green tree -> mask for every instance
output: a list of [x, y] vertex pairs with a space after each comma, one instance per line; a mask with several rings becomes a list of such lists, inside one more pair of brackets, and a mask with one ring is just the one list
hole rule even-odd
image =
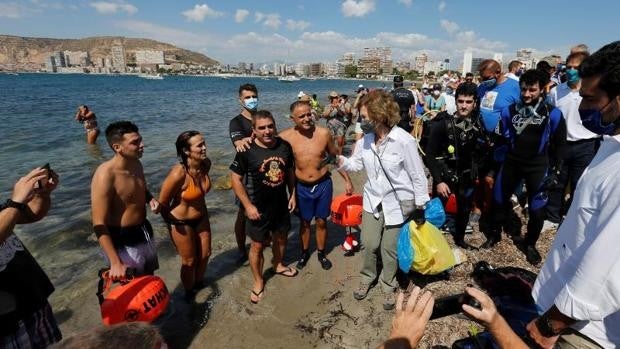
[[357, 74], [358, 69], [356, 65], [351, 64], [345, 66], [345, 76], [350, 78], [354, 78], [358, 75]]

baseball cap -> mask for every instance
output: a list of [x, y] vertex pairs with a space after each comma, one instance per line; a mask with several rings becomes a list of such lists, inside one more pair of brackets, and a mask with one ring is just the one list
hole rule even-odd
[[305, 94], [302, 95], [302, 96], [298, 98], [299, 101], [308, 102], [310, 102], [312, 100], [310, 96]]
[[404, 81], [403, 76], [399, 75], [395, 75], [393, 79], [393, 82], [398, 83], [402, 82]]
[[306, 94], [302, 91], [298, 91], [300, 92], [298, 93], [297, 97], [300, 98]]
[[363, 84], [359, 84], [356, 91], [357, 92], [359, 93], [360, 91], [364, 90], [364, 88]]
[[332, 91], [329, 93], [329, 97], [331, 98], [335, 98], [340, 96], [339, 95], [336, 91]]

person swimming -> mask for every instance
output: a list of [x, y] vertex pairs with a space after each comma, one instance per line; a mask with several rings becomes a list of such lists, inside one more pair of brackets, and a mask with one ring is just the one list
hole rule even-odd
[[206, 152], [206, 144], [203, 136], [197, 131], [186, 131], [179, 135], [176, 142], [176, 148], [180, 163], [172, 168], [163, 183], [159, 198], [160, 202], [163, 206], [162, 215], [168, 224], [170, 234], [182, 262], [180, 274], [187, 301], [192, 301], [197, 291], [204, 286], [203, 279], [211, 252], [211, 230], [208, 212], [204, 197], [211, 187], [211, 182], [208, 174], [211, 164]]

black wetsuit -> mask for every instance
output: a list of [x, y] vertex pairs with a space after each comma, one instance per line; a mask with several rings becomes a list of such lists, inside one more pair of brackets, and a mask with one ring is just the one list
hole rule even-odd
[[[473, 201], [474, 183], [477, 175], [476, 166], [474, 162], [481, 131], [470, 118], [458, 118], [442, 111], [430, 123], [429, 139], [425, 149], [426, 157], [426, 164], [433, 178], [433, 193], [436, 194], [436, 185], [443, 182], [448, 185], [451, 191], [456, 196], [457, 204], [456, 229], [454, 236], [454, 240], [463, 240]], [[444, 202], [447, 198], [441, 198]]]

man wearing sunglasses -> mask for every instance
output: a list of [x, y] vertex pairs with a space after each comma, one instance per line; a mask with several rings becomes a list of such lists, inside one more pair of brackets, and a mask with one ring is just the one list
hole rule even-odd
[[[326, 256], [324, 251], [327, 238], [326, 220], [329, 215], [333, 191], [333, 186], [329, 169], [327, 165], [329, 158], [338, 155], [338, 150], [328, 129], [316, 125], [312, 117], [310, 103], [302, 101], [297, 101], [290, 105], [291, 118], [296, 125], [282, 132], [280, 137], [290, 143], [293, 150], [295, 162], [295, 174], [297, 181], [296, 187], [297, 201], [301, 223], [300, 228], [300, 236], [302, 243], [302, 253], [297, 264], [297, 269], [302, 269], [307, 263], [310, 256], [309, 249], [312, 218], [315, 218], [316, 230], [317, 256], [323, 270], [331, 269], [332, 264]], [[339, 171], [345, 182], [345, 192], [350, 195], [353, 191], [353, 186], [349, 177], [345, 171]]]

